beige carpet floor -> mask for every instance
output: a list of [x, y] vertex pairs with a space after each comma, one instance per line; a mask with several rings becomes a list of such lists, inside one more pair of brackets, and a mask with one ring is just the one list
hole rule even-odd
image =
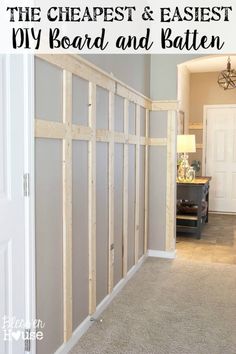
[[149, 258], [140, 270], [131, 280], [102, 315], [104, 319], [102, 323], [95, 323], [81, 339], [71, 353], [76, 354], [136, 354], [141, 353], [154, 354], [236, 354], [236, 265], [226, 264], [207, 263], [184, 260], [174, 260], [174, 261]]

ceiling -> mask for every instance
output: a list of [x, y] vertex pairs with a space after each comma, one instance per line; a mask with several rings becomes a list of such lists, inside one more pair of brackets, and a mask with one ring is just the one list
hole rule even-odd
[[[207, 72], [218, 72], [223, 70], [226, 69], [227, 62], [228, 58], [228, 55], [213, 55], [211, 56], [202, 57], [195, 59], [194, 59], [184, 63], [184, 64], [188, 69], [190, 73]], [[236, 70], [236, 55], [230, 55], [231, 60], [232, 68]]]

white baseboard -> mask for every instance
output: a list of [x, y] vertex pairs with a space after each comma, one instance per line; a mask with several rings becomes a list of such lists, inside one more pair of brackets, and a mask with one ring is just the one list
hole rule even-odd
[[67, 343], [65, 343], [54, 353], [57, 354], [67, 354], [77, 343], [82, 336], [89, 328], [93, 323], [90, 318], [98, 318], [115, 297], [122, 289], [137, 271], [141, 266], [147, 257], [145, 254], [138, 262], [138, 263], [131, 268], [127, 274], [125, 278], [122, 279], [114, 288], [111, 294], [107, 295], [104, 299], [97, 307], [96, 311], [92, 316], [88, 316], [79, 326], [73, 333], [72, 336]]
[[148, 250], [148, 257], [167, 258], [165, 259], [175, 259], [176, 257], [176, 251], [164, 251], [152, 250]]
[[217, 215], [230, 215], [235, 216], [236, 214], [235, 212], [228, 212], [214, 211], [209, 211], [209, 214], [214, 215], [214, 214]]
[[114, 298], [122, 289], [137, 271], [140, 268], [147, 256], [145, 256], [145, 255], [141, 257], [137, 264], [132, 267], [128, 272], [125, 278], [121, 279], [119, 283], [115, 286], [111, 294], [107, 295], [99, 305], [98, 304], [95, 314], [91, 317], [96, 318], [98, 318], [101, 314], [111, 302]]
[[90, 316], [88, 316], [73, 333], [72, 336], [68, 342], [63, 344], [55, 353], [56, 354], [66, 354], [75, 346], [78, 341], [82, 336], [89, 328], [92, 324], [91, 319], [90, 321]]

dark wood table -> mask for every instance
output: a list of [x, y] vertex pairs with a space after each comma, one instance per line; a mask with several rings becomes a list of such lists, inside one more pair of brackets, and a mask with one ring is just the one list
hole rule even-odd
[[[177, 226], [177, 232], [187, 232], [196, 234], [197, 238], [200, 239], [203, 225], [208, 222], [209, 198], [209, 183], [212, 177], [197, 177], [191, 182], [177, 182], [177, 200], [188, 201], [192, 201], [196, 207], [196, 213], [187, 214], [178, 212], [176, 218]], [[203, 201], [207, 203], [206, 206], [207, 210], [203, 215], [202, 210]]]

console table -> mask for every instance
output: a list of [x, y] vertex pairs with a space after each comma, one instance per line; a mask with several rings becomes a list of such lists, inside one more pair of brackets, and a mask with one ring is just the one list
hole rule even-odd
[[[192, 201], [194, 204], [196, 212], [190, 213], [191, 214], [185, 213], [177, 212], [176, 220], [177, 224], [177, 232], [188, 232], [196, 234], [197, 238], [200, 239], [203, 225], [208, 222], [209, 196], [209, 183], [212, 177], [197, 177], [191, 182], [177, 182], [177, 200], [186, 201]], [[202, 210], [203, 201], [206, 205], [206, 211], [203, 215]]]

